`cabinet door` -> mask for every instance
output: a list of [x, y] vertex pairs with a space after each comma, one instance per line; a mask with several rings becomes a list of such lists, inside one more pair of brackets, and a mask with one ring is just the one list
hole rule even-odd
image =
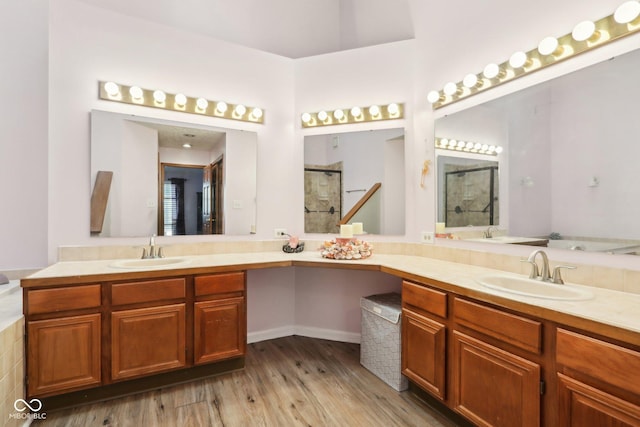
[[28, 397], [51, 395], [100, 385], [101, 381], [101, 349], [100, 345], [101, 333], [101, 314], [94, 314], [28, 322], [27, 326], [28, 342]]
[[446, 329], [444, 325], [417, 314], [404, 308], [402, 322], [402, 373], [425, 390], [444, 401], [445, 395], [445, 382], [446, 356], [445, 339]]
[[185, 304], [170, 305], [113, 312], [111, 324], [112, 330], [112, 371], [111, 375], [113, 380], [119, 380], [185, 367], [186, 348], [185, 337]]
[[559, 404], [559, 425], [580, 427], [592, 425], [602, 427], [611, 427], [636, 426], [640, 425], [640, 407], [598, 389], [575, 380], [562, 374], [558, 374]]
[[195, 364], [202, 364], [210, 362], [244, 355], [246, 350], [246, 328], [245, 301], [244, 297], [196, 302], [194, 314], [194, 346]]
[[452, 380], [453, 402], [453, 409], [462, 414], [476, 424], [484, 426], [504, 426], [523, 427], [540, 425], [540, 365], [527, 360], [456, 331], [453, 333], [453, 376]]

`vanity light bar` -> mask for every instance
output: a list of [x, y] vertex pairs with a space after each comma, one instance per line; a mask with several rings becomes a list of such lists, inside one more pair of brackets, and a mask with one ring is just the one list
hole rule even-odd
[[500, 146], [485, 144], [477, 142], [467, 141], [435, 137], [435, 148], [463, 152], [480, 154], [491, 155], [495, 156], [502, 152], [503, 148]]
[[404, 116], [404, 104], [400, 103], [392, 103], [385, 105], [373, 105], [365, 107], [355, 107], [343, 109], [329, 110], [310, 113], [306, 112], [301, 115], [301, 123], [303, 128], [346, 124], [350, 124], [386, 120], [402, 119]]
[[202, 98], [189, 97], [181, 93], [173, 94], [158, 90], [144, 89], [137, 86], [129, 86], [108, 81], [99, 81], [99, 98], [103, 100], [163, 109], [213, 117], [264, 124], [264, 111], [258, 107], [250, 107], [239, 104], [232, 104], [222, 101], [213, 101]]
[[542, 40], [538, 47], [527, 52], [515, 52], [508, 61], [499, 64], [491, 63], [480, 73], [467, 75], [460, 83], [448, 82], [441, 91], [430, 91], [426, 98], [432, 105], [432, 109], [437, 109], [455, 102], [552, 65], [636, 32], [640, 31], [640, 1], [632, 0], [624, 3], [611, 15], [594, 22], [590, 21], [583, 21], [576, 25], [572, 32], [558, 38], [548, 37]]

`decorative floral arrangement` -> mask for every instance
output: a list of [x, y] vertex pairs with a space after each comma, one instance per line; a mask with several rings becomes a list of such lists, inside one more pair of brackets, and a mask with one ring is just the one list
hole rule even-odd
[[299, 253], [303, 251], [304, 249], [304, 242], [300, 242], [298, 237], [294, 235], [287, 235], [289, 236], [289, 240], [287, 244], [283, 245], [282, 249], [283, 249], [284, 252], [289, 253]]
[[322, 257], [330, 259], [343, 260], [356, 260], [368, 258], [372, 255], [373, 246], [369, 243], [362, 240], [346, 238], [337, 238], [329, 241], [325, 241], [322, 247], [320, 248]]

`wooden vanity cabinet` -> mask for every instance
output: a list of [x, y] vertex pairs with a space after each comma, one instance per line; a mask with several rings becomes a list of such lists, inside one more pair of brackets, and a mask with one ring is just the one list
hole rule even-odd
[[119, 283], [111, 285], [111, 300], [112, 304], [111, 323], [111, 379], [115, 381], [143, 376], [184, 367], [186, 363], [186, 278], [177, 278]]
[[460, 413], [477, 425], [531, 427], [541, 425], [541, 379], [542, 369], [539, 363], [526, 357], [529, 352], [535, 358], [542, 353], [542, 323], [456, 297], [453, 302], [453, 319], [455, 324], [452, 336], [452, 390], [453, 396], [452, 409]]
[[100, 284], [32, 290], [24, 292], [24, 305], [26, 317], [26, 329], [27, 397], [48, 396], [65, 392], [84, 389], [100, 385], [102, 381], [101, 372], [101, 325], [102, 315], [99, 311], [101, 303]]
[[444, 404], [477, 425], [490, 426], [540, 426], [541, 420], [542, 340], [542, 323], [471, 301], [437, 289], [437, 283], [425, 285], [404, 281], [402, 291], [402, 373], [423, 390], [434, 396]]
[[558, 327], [556, 334], [556, 353], [559, 402], [558, 425], [567, 426], [640, 426], [640, 352], [606, 342]]
[[402, 290], [402, 357], [401, 368], [404, 375], [425, 390], [440, 400], [446, 399], [446, 327], [443, 322], [447, 316], [447, 295], [442, 292], [409, 282], [404, 280]]
[[246, 276], [244, 272], [229, 273], [200, 276], [195, 277], [194, 328], [194, 364], [197, 365], [246, 355]]
[[127, 280], [127, 276], [119, 276], [120, 280], [99, 283], [52, 286], [47, 283], [28, 284], [24, 289], [24, 310], [26, 323], [27, 397], [50, 398], [50, 405], [64, 404], [66, 397], [77, 403], [85, 400], [86, 396], [96, 400], [129, 392], [158, 384], [175, 382], [243, 367], [246, 350], [246, 274], [238, 272]]

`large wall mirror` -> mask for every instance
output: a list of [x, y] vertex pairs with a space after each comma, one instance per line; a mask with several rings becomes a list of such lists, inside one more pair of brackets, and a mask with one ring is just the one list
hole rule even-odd
[[[550, 247], [613, 253], [640, 254], [640, 187], [637, 161], [640, 157], [640, 84], [636, 81], [640, 67], [640, 51], [635, 51], [448, 116], [436, 120], [436, 136], [486, 142], [504, 147], [504, 151], [499, 155], [501, 195], [499, 199], [500, 228], [506, 235], [548, 239]], [[440, 192], [438, 206], [444, 206], [444, 195]]]
[[308, 136], [304, 138], [305, 198], [304, 205], [305, 233], [339, 233], [339, 224], [357, 222], [363, 223], [363, 232], [370, 234], [393, 235], [403, 235], [405, 230], [404, 130], [402, 128]]
[[97, 172], [110, 172], [111, 182], [107, 189], [99, 231], [91, 232], [92, 236], [107, 237], [129, 237], [157, 235], [184, 235], [207, 234], [247, 235], [255, 232], [256, 216], [256, 185], [257, 133], [148, 118], [95, 110], [91, 114], [91, 186], [95, 197]]

